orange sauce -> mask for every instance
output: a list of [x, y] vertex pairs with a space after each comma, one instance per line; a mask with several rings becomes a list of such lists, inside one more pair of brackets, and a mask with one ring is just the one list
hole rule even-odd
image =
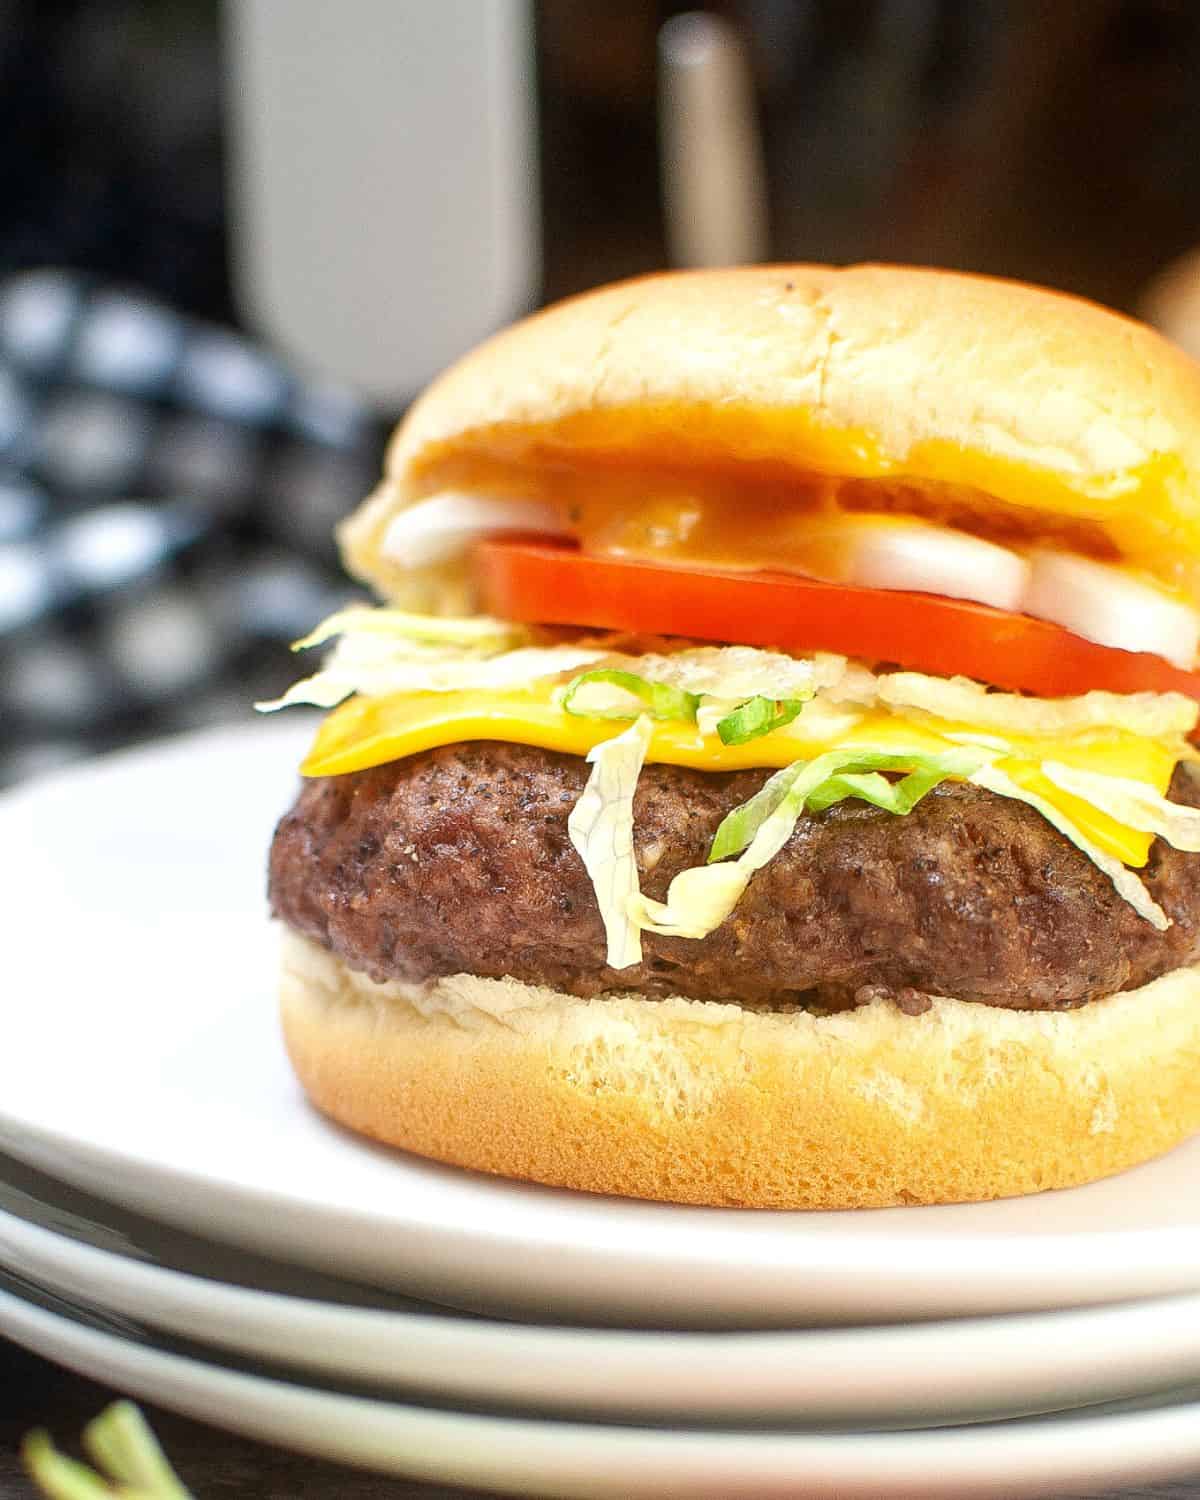
[[677, 403], [607, 409], [598, 406], [549, 424], [500, 424], [426, 453], [414, 480], [418, 494], [455, 487], [547, 500], [560, 506], [569, 526], [588, 549], [697, 561], [729, 558], [734, 566], [770, 567], [790, 519], [828, 507], [918, 516], [1013, 546], [1047, 545], [1110, 561], [1124, 561], [1168, 586], [1200, 600], [1200, 523], [1181, 515], [1177, 500], [1183, 480], [1178, 460], [1163, 454], [1141, 466], [1080, 482], [1055, 471], [943, 441], [920, 442], [901, 460], [888, 456], [868, 432], [833, 430], [804, 409]]

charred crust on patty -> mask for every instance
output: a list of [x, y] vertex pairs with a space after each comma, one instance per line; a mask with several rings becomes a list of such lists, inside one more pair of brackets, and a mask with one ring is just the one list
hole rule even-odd
[[[417, 982], [461, 972], [542, 984], [582, 997], [612, 992], [727, 1000], [751, 1007], [849, 1008], [885, 994], [906, 1013], [920, 1014], [929, 995], [947, 994], [993, 1006], [1038, 1010], [1069, 1009], [1148, 981], [1200, 958], [1200, 862], [1156, 840], [1144, 873], [1147, 887], [1173, 920], [1161, 934], [1137, 916], [1089, 860], [1029, 807], [965, 784], [944, 783], [903, 819], [853, 801], [801, 819], [783, 851], [758, 874], [732, 916], [704, 940], [644, 936], [644, 962], [619, 972], [606, 967], [603, 926], [590, 881], [567, 836], [567, 818], [587, 778], [580, 758], [513, 744], [472, 743], [449, 746], [358, 773], [308, 782], [276, 831], [270, 862], [270, 900], [278, 918], [372, 979]], [[635, 800], [636, 849], [643, 889], [661, 900], [674, 874], [703, 862], [721, 817], [758, 790], [767, 772], [709, 773], [653, 764], [644, 769]], [[1198, 782], [1177, 769], [1169, 795], [1178, 802], [1200, 805]]]

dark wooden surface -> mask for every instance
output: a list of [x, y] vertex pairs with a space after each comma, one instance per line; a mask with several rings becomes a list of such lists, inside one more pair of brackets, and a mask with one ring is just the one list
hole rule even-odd
[[[143, 1408], [182, 1480], [199, 1500], [465, 1500], [480, 1492], [429, 1485], [366, 1473], [255, 1443], [142, 1403]], [[48, 1427], [60, 1448], [78, 1454], [78, 1436], [87, 1422], [123, 1392], [83, 1379], [0, 1340], [0, 1500], [33, 1500], [37, 1493], [25, 1476], [18, 1456], [21, 1438], [32, 1426]]]
[[[482, 1500], [481, 1492], [426, 1485], [358, 1471], [251, 1442], [155, 1408], [144, 1406], [173, 1463], [198, 1500], [359, 1500]], [[83, 1380], [0, 1340], [0, 1500], [33, 1500], [35, 1492], [21, 1470], [18, 1452], [21, 1436], [33, 1426], [49, 1426], [59, 1445], [74, 1451], [81, 1428], [120, 1392]], [[1187, 1500], [1200, 1500], [1199, 1474], [1189, 1481], [1103, 1492], [1103, 1500]], [[1101, 1492], [1090, 1491], [1085, 1500], [1101, 1500]]]

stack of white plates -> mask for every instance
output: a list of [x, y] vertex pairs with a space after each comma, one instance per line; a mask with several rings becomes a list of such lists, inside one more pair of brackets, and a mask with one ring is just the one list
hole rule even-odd
[[265, 850], [307, 730], [274, 726], [193, 738], [39, 782], [2, 802], [5, 1015], [0, 1086], [0, 1333], [135, 1395], [295, 1449], [427, 1479], [554, 1496], [1044, 1496], [1200, 1470], [1200, 1144], [1090, 1188], [995, 1204], [821, 1215], [706, 1210], [597, 1198], [483, 1178], [376, 1148], [326, 1123], [305, 1104], [283, 1056], [273, 1014], [275, 947], [261, 895]]

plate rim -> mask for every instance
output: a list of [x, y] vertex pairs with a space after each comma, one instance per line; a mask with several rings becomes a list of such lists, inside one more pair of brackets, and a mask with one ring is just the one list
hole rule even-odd
[[[1200, 1381], [1200, 1293], [1082, 1309], [885, 1326], [704, 1332], [491, 1323], [443, 1312], [344, 1305], [300, 1293], [238, 1285], [98, 1246], [0, 1207], [0, 1263], [61, 1295], [242, 1356], [269, 1359], [312, 1374], [379, 1383], [447, 1398], [576, 1410], [736, 1423], [741, 1416], [851, 1420], [927, 1425], [932, 1414], [940, 1425], [1030, 1415], [1181, 1385], [1181, 1360], [1192, 1359], [1191, 1376]], [[688, 1405], [634, 1401], [585, 1377], [587, 1393], [567, 1397], [565, 1383], [576, 1366], [591, 1376], [620, 1379], [623, 1365], [658, 1391], [660, 1382], [694, 1381]], [[962, 1369], [963, 1363], [983, 1363], [990, 1381], [1001, 1371], [1004, 1394], [980, 1401], [980, 1372]], [[492, 1382], [505, 1365], [539, 1373], [499, 1393]], [[424, 1340], [424, 1373], [402, 1372], [393, 1366], [397, 1348], [410, 1358]], [[1056, 1363], [1038, 1358], [1033, 1398], [1027, 1385], [1029, 1347], [1056, 1352]], [[1076, 1352], [1081, 1331], [1110, 1352], [1107, 1361]], [[831, 1397], [839, 1382], [862, 1398], [860, 1409]], [[1113, 1364], [1113, 1338], [1137, 1334], [1137, 1349], [1119, 1349]], [[977, 1399], [970, 1409], [949, 1404], [968, 1387]], [[906, 1402], [892, 1407], [893, 1382], [902, 1377]], [[704, 1368], [721, 1368], [725, 1384], [707, 1383]], [[1104, 1378], [1100, 1385], [1077, 1384], [1083, 1372]], [[772, 1397], [771, 1380], [785, 1381], [787, 1390]], [[971, 1352], [980, 1337], [989, 1346], [983, 1355]], [[715, 1399], [725, 1389], [737, 1394], [734, 1402]], [[1163, 1348], [1176, 1337], [1169, 1367]], [[1191, 1324], [1197, 1331], [1189, 1343], [1181, 1331]], [[1130, 1387], [1129, 1364], [1138, 1368]]]
[[440, 1409], [336, 1392], [224, 1367], [158, 1346], [133, 1343], [0, 1289], [0, 1333], [49, 1359], [199, 1420], [304, 1453], [434, 1482], [516, 1490], [532, 1495], [627, 1499], [638, 1494], [707, 1497], [715, 1484], [736, 1484], [739, 1495], [775, 1495], [801, 1478], [812, 1500], [883, 1500], [920, 1493], [928, 1500], [950, 1500], [968, 1485], [973, 1496], [1045, 1495], [1047, 1487], [1175, 1478], [1200, 1462], [1200, 1404], [1195, 1401], [1112, 1415], [1080, 1415], [908, 1432], [791, 1433], [592, 1424]]

